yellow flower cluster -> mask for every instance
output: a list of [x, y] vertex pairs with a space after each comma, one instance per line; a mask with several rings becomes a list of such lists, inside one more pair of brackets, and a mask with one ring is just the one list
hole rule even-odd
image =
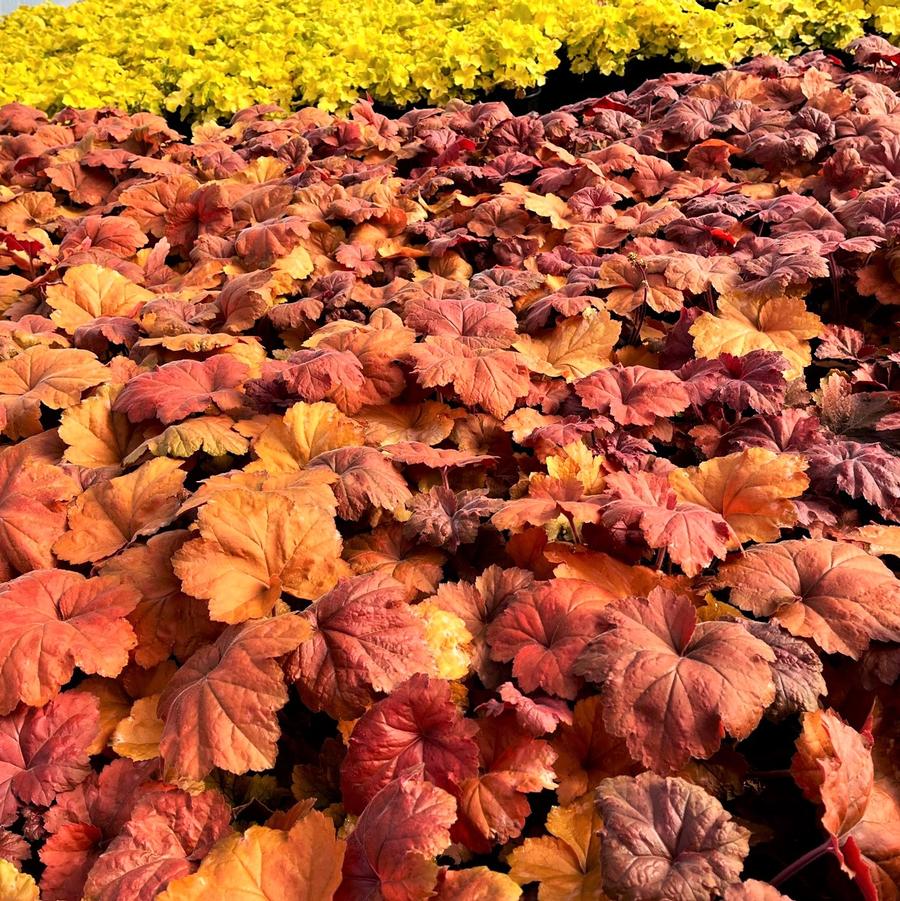
[[721, 0], [715, 4], [693, 0], [509, 0], [390, 0], [353, 4], [337, 0], [131, 0], [127, 3], [81, 0], [68, 8], [51, 5], [22, 8], [0, 20], [0, 103], [16, 100], [49, 109], [106, 105], [155, 111], [168, 110], [199, 119], [228, 115], [253, 103], [314, 104], [330, 110], [348, 106], [364, 91], [376, 99], [400, 105], [421, 101], [439, 103], [497, 87], [523, 89], [541, 85], [565, 52], [576, 72], [617, 72], [630, 60], [663, 55], [698, 64], [729, 63], [756, 53], [787, 55], [816, 46], [843, 46], [870, 25], [889, 37], [900, 33], [900, 0]]

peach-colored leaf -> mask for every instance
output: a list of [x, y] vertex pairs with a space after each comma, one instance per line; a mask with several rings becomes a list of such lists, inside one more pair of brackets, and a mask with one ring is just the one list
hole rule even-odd
[[302, 618], [291, 613], [272, 618], [252, 621], [226, 629], [214, 644], [205, 646], [193, 654], [167, 684], [160, 698], [158, 711], [164, 723], [160, 747], [162, 757], [176, 772], [194, 779], [203, 779], [214, 766], [239, 774], [252, 770], [264, 770], [274, 765], [277, 740], [280, 734], [276, 713], [289, 699], [281, 668], [275, 659], [287, 655], [310, 635], [309, 624]]

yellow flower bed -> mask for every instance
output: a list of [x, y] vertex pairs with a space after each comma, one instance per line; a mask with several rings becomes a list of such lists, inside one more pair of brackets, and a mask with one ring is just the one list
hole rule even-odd
[[330, 110], [347, 106], [366, 90], [375, 99], [402, 105], [417, 101], [437, 103], [495, 88], [528, 88], [542, 84], [565, 50], [576, 72], [618, 72], [628, 60], [664, 55], [698, 64], [729, 63], [761, 52], [786, 56], [816, 46], [842, 46], [871, 26], [890, 37], [900, 32], [900, 0], [723, 0], [713, 7], [690, 0], [517, 0], [500, 5], [493, 0], [382, 0], [357, 4], [327, 0], [82, 0], [69, 8], [49, 5], [20, 9], [0, 20], [0, 103], [16, 100], [49, 109], [106, 105], [157, 111], [167, 110], [202, 119], [226, 114], [255, 103], [314, 104]]

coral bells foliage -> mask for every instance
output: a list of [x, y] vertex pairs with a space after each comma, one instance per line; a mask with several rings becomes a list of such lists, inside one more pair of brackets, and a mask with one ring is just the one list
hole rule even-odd
[[0, 108], [0, 896], [54, 901], [418, 899], [747, 899], [900, 897], [900, 797], [896, 687], [900, 664], [900, 360], [895, 322], [900, 303], [900, 50], [871, 37], [856, 44], [853, 66], [816, 53], [786, 63], [767, 58], [711, 76], [675, 75], [541, 116], [514, 116], [500, 103], [418, 110], [392, 120], [359, 103], [346, 118], [259, 106], [184, 139], [153, 115], [68, 109], [54, 117], [18, 104]]

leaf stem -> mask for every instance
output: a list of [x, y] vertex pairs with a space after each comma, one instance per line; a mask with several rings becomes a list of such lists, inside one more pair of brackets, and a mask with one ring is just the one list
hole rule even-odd
[[843, 324], [846, 312], [843, 305], [843, 299], [840, 292], [840, 287], [838, 271], [833, 252], [826, 254], [832, 288], [832, 297], [834, 308], [834, 315], [837, 323]]
[[582, 536], [573, 514], [569, 511], [563, 510], [563, 515], [568, 522], [573, 535], [574, 544], [578, 545], [582, 545]]
[[833, 840], [830, 836], [826, 841], [806, 853], [785, 868], [769, 881], [772, 886], [777, 888], [814, 861], [826, 854], [833, 852], [834, 844]]
[[658, 552], [654, 564], [654, 568], [661, 573], [666, 554], [666, 546], [664, 545], [658, 549]]
[[630, 320], [631, 326], [629, 337], [626, 343], [632, 345], [640, 346], [640, 331], [642, 327], [646, 311], [649, 294], [649, 281], [644, 261], [635, 253], [630, 253], [628, 259], [641, 275], [642, 299], [640, 304], [634, 312], [634, 318]]

